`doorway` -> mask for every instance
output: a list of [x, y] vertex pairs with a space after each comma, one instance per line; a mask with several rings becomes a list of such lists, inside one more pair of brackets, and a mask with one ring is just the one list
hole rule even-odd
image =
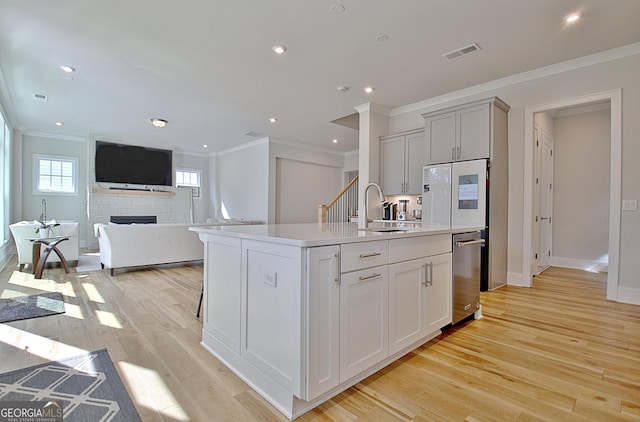
[[524, 190], [523, 213], [522, 277], [521, 286], [531, 287], [533, 276], [537, 269], [535, 258], [535, 251], [537, 247], [535, 243], [537, 227], [535, 221], [538, 202], [536, 197], [535, 180], [535, 141], [534, 118], [535, 114], [555, 110], [600, 103], [609, 101], [611, 110], [611, 135], [610, 154], [608, 247], [609, 257], [609, 264], [607, 280], [607, 300], [618, 300], [619, 247], [620, 237], [621, 172], [621, 135], [622, 131], [621, 114], [621, 90], [614, 90], [601, 93], [529, 107], [525, 108]]
[[533, 275], [538, 274], [550, 266], [566, 267], [594, 271], [606, 271], [608, 262], [609, 208], [610, 188], [609, 183], [610, 167], [610, 123], [611, 119], [610, 100], [600, 103], [535, 113], [534, 120], [535, 160], [535, 192], [534, 245], [534, 256]]

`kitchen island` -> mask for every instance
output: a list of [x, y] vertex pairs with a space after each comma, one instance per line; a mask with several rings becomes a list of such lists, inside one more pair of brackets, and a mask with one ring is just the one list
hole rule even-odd
[[367, 229], [359, 229], [355, 223], [333, 224], [293, 224], [215, 227], [192, 227], [204, 244], [204, 308], [202, 345], [286, 416], [294, 419], [353, 385], [439, 334], [441, 329], [452, 322], [452, 270], [451, 266], [452, 234], [480, 230], [480, 226], [430, 229], [412, 225], [374, 223]]

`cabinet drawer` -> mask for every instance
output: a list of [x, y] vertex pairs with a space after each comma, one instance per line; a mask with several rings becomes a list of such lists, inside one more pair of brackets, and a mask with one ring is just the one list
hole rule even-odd
[[423, 236], [399, 239], [395, 239], [389, 240], [389, 262], [392, 263], [405, 261], [425, 257], [451, 252], [452, 248], [452, 239], [450, 234], [441, 234], [439, 235]]
[[389, 253], [388, 242], [386, 239], [380, 241], [360, 242], [341, 245], [341, 273], [343, 273], [375, 266], [388, 264]]

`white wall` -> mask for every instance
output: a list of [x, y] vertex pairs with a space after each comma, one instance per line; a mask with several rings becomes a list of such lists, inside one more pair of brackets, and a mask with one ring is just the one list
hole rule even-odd
[[342, 168], [282, 158], [276, 158], [276, 210], [275, 223], [312, 223], [318, 220], [317, 205], [328, 204], [341, 190]]
[[[85, 246], [85, 241], [87, 233], [86, 218], [86, 187], [87, 173], [85, 157], [86, 153], [86, 143], [82, 140], [73, 140], [37, 135], [24, 134], [22, 138], [22, 156], [21, 163], [22, 195], [21, 214], [17, 220], [31, 220], [39, 218], [42, 211], [42, 200], [46, 200], [46, 209], [47, 219], [68, 220], [77, 220], [80, 224], [79, 242], [81, 246]], [[62, 195], [34, 193], [34, 154], [42, 154], [56, 156], [71, 157], [77, 159], [77, 195]]]
[[218, 154], [216, 160], [215, 184], [217, 188], [215, 199], [217, 211], [214, 217], [218, 218], [222, 217], [229, 218], [256, 220], [264, 222], [268, 221], [269, 189], [269, 146], [267, 137], [255, 142]]
[[[229, 218], [256, 220], [267, 223], [276, 223], [278, 209], [283, 211], [279, 218], [283, 224], [303, 221], [314, 221], [317, 217], [317, 205], [326, 200], [326, 193], [316, 187], [323, 177], [318, 175], [318, 170], [325, 174], [334, 173], [339, 175], [337, 182], [330, 181], [330, 186], [321, 186], [338, 194], [341, 188], [341, 180], [344, 163], [344, 154], [331, 151], [311, 148], [276, 139], [264, 138], [231, 150], [219, 153], [212, 160], [211, 167], [215, 176], [214, 202], [215, 218], [221, 218], [225, 209]], [[278, 161], [285, 162], [286, 185], [279, 188], [278, 175]], [[300, 210], [300, 202], [310, 206], [313, 210]], [[280, 189], [295, 189], [296, 195], [289, 192], [280, 192]], [[298, 185], [292, 185], [293, 181], [304, 183], [305, 191]], [[302, 216], [309, 212], [308, 220]]]
[[[591, 58], [565, 64], [568, 70], [557, 73], [564, 66], [558, 65], [551, 68], [518, 77], [510, 77], [462, 92], [455, 92], [435, 99], [393, 110], [389, 124], [390, 134], [414, 128], [424, 124], [421, 114], [442, 108], [492, 96], [498, 96], [512, 107], [508, 115], [509, 135], [509, 252], [508, 262], [509, 276], [517, 278], [522, 272], [524, 164], [524, 110], [528, 107], [622, 88], [622, 143], [623, 157], [622, 169], [611, 169], [622, 173], [622, 197], [626, 199], [640, 199], [640, 166], [636, 165], [640, 157], [640, 118], [640, 79], [637, 74], [640, 67], [640, 56], [636, 51], [633, 55], [599, 63], [599, 59]], [[621, 233], [619, 285], [640, 299], [640, 260], [636, 259], [640, 251], [640, 212], [628, 212], [621, 215]]]
[[[299, 209], [299, 200], [303, 199], [307, 205], [306, 210], [300, 210], [295, 214], [289, 215], [285, 213], [280, 215], [281, 223], [291, 223], [304, 221], [309, 222], [317, 221], [317, 205], [326, 203], [335, 197], [342, 189], [342, 173], [344, 166], [344, 154], [319, 148], [310, 148], [277, 139], [271, 139], [269, 143], [269, 190], [270, 194], [269, 201], [269, 224], [277, 221], [278, 210]], [[279, 192], [280, 189], [287, 189], [286, 185], [279, 188], [278, 181], [277, 163], [278, 159], [285, 160], [289, 163], [289, 170], [292, 170], [291, 162], [301, 163], [296, 166], [299, 173], [297, 177], [294, 172], [288, 171], [289, 177], [296, 177], [309, 188], [302, 198], [297, 198], [285, 192]], [[312, 215], [306, 218], [302, 216], [301, 212], [311, 212], [311, 207], [315, 208]], [[331, 180], [322, 180], [324, 174]], [[336, 180], [330, 173], [338, 175]], [[301, 193], [302, 185], [296, 189]]]
[[554, 118], [554, 149], [553, 230], [553, 257], [565, 260], [606, 261], [608, 253], [609, 214], [610, 134], [611, 127], [610, 110], [599, 111]]
[[205, 222], [207, 218], [213, 216], [213, 212], [211, 208], [211, 191], [209, 186], [212, 182], [210, 175], [210, 161], [208, 156], [194, 154], [181, 152], [174, 152], [174, 168], [181, 168], [201, 171], [201, 186], [199, 198], [193, 198], [193, 205], [194, 223], [201, 223]]

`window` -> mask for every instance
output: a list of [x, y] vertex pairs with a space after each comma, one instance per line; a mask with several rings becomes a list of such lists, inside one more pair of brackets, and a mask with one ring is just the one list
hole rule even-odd
[[77, 164], [77, 159], [73, 157], [45, 156], [40, 155], [34, 155], [34, 164], [35, 173], [34, 181], [35, 185], [33, 193], [62, 194], [72, 195], [77, 194], [76, 174]]
[[196, 198], [200, 197], [200, 170], [180, 169], [176, 169], [176, 187], [188, 187], [192, 188], [192, 197]]

